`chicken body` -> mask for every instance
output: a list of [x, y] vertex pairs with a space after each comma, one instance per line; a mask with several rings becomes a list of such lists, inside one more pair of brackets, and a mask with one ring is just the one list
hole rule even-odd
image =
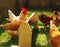
[[24, 11], [27, 11], [25, 10], [26, 9], [22, 10], [20, 14], [18, 15], [20, 16], [16, 16], [11, 12], [13, 11], [8, 10], [9, 14], [9, 18], [7, 19], [8, 23], [1, 25], [0, 26], [1, 27], [3, 27], [6, 31], [7, 29], [7, 32], [10, 36], [15, 37], [17, 37], [17, 33], [18, 29], [22, 22], [27, 20], [26, 16], [25, 15]]
[[8, 13], [9, 17], [8, 19], [7, 17], [7, 21], [10, 23], [11, 23], [22, 20], [24, 21], [27, 20], [27, 16], [25, 15], [24, 15], [23, 11], [24, 13], [23, 9], [20, 13], [19, 16], [15, 16], [12, 11], [8, 10], [9, 14]]
[[[56, 24], [59, 20], [60, 21], [58, 18], [58, 13], [55, 11], [54, 10], [51, 16], [48, 16], [44, 14], [39, 15], [38, 17], [41, 22], [45, 25], [45, 30], [48, 24], [49, 26], [50, 24], [50, 20], [53, 20], [53, 23], [57, 25], [56, 26], [58, 25]], [[59, 24], [60, 24], [60, 23], [59, 22]]]
[[3, 25], [4, 29], [7, 30], [11, 30], [15, 31], [19, 29], [18, 28], [22, 22], [27, 20], [23, 13], [23, 9], [21, 12], [19, 15], [20, 16], [16, 16], [11, 12], [13, 11], [8, 10], [9, 14], [9, 18], [7, 19], [8, 23]]
[[10, 30], [14, 31], [18, 30], [19, 27], [22, 22], [21, 20], [20, 22], [18, 22], [8, 23], [1, 25], [0, 26], [4, 28], [6, 30]]
[[53, 21], [54, 24], [58, 27], [60, 24], [60, 17], [58, 16], [54, 16]]
[[53, 23], [54, 22], [50, 21], [50, 41], [51, 47], [60, 47], [60, 33], [58, 29]]
[[42, 14], [38, 16], [39, 20], [46, 26], [50, 24], [50, 20], [54, 19], [51, 17], [53, 16], [48, 16], [44, 14]]

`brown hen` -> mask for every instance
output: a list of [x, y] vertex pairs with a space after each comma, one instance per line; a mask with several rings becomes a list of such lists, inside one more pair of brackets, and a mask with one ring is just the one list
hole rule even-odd
[[20, 16], [16, 16], [9, 10], [8, 9], [9, 14], [9, 18], [7, 19], [8, 21], [8, 23], [0, 25], [0, 27], [3, 27], [6, 31], [7, 29], [7, 33], [13, 37], [17, 37], [17, 32], [19, 27], [22, 22], [27, 20], [26, 13], [26, 12], [25, 8], [22, 8], [22, 10], [20, 14], [18, 15]]
[[[51, 16], [48, 16], [44, 14], [39, 15], [38, 17], [41, 22], [45, 25], [45, 29], [47, 26], [48, 25], [50, 24], [50, 20], [53, 20], [53, 16], [54, 17], [58, 16], [58, 13], [55, 11], [54, 10]], [[54, 20], [54, 22], [55, 22], [55, 21]]]
[[58, 29], [55, 25], [55, 23], [54, 25], [52, 21], [50, 21], [50, 41], [51, 47], [60, 47], [60, 33]]

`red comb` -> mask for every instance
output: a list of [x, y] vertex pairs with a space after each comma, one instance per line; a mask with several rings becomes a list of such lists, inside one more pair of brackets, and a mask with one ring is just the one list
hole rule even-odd
[[22, 8], [20, 9], [26, 11], [28, 9], [24, 8]]
[[21, 10], [23, 10], [24, 17], [26, 14], [26, 10], [28, 9], [24, 8], [21, 8]]

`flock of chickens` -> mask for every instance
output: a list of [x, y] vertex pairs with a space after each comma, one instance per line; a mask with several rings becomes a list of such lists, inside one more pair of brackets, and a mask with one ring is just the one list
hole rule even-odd
[[40, 14], [38, 17], [34, 11], [29, 18], [28, 16], [27, 18], [26, 13], [26, 9], [24, 8], [20, 8], [22, 9], [19, 15], [20, 16], [16, 16], [11, 12], [13, 11], [8, 10], [9, 14], [9, 18], [5, 19], [9, 22], [7, 23], [2, 25], [1, 23], [0, 27], [3, 27], [6, 31], [7, 29], [7, 33], [13, 37], [17, 37], [17, 31], [22, 22], [27, 21], [31, 26], [31, 24], [35, 24], [36, 22], [36, 25], [34, 26], [38, 27], [36, 26], [38, 21], [42, 22], [45, 26], [46, 29], [47, 25], [50, 25], [50, 33], [49, 31], [50, 35], [50, 43], [52, 47], [60, 47], [60, 33], [57, 27], [60, 25], [60, 18], [58, 12], [54, 11], [53, 12], [51, 16], [48, 16], [44, 14]]

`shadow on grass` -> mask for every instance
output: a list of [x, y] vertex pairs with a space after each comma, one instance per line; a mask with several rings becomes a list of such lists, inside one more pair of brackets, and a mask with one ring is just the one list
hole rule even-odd
[[11, 38], [8, 42], [2, 43], [1, 42], [0, 47], [11, 47], [11, 45], [18, 45], [18, 43], [17, 39], [15, 39]]
[[36, 42], [37, 36], [39, 32], [38, 33], [39, 30], [34, 28], [32, 32], [32, 47], [36, 47]]
[[4, 31], [4, 30], [1, 26], [0, 29], [0, 36]]

